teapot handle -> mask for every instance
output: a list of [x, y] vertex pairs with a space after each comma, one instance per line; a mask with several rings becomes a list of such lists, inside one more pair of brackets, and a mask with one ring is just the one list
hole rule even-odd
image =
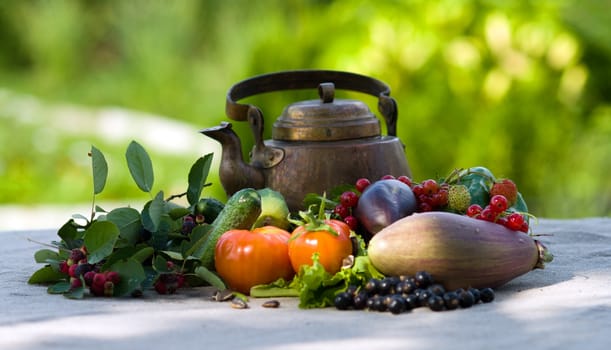
[[[378, 109], [384, 118], [389, 136], [396, 136], [396, 126], [398, 117], [397, 104], [394, 98], [390, 97], [390, 89], [388, 85], [376, 79], [358, 74], [339, 71], [325, 70], [297, 70], [272, 73], [256, 76], [240, 82], [232, 86], [226, 96], [226, 113], [229, 118], [238, 121], [249, 121], [258, 120], [262, 122], [263, 118], [261, 110], [252, 104], [241, 104], [236, 102], [244, 98], [268, 92], [295, 89], [315, 89], [322, 83], [333, 83], [339, 89], [361, 92], [378, 97]], [[262, 128], [259, 124], [258, 129]]]

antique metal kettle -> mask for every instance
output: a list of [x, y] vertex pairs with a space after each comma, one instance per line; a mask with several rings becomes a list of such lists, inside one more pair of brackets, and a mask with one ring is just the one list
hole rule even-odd
[[[321, 194], [341, 184], [353, 184], [358, 178], [366, 177], [374, 181], [387, 174], [411, 176], [403, 145], [396, 135], [397, 111], [396, 102], [390, 95], [390, 88], [381, 81], [365, 76], [347, 72], [323, 70], [299, 70], [273, 73], [254, 77], [237, 83], [229, 89], [226, 101], [226, 115], [235, 121], [248, 121], [254, 135], [254, 146], [250, 154], [250, 165], [243, 161], [240, 138], [232, 129], [232, 123], [223, 122], [218, 126], [200, 130], [203, 134], [220, 142], [222, 147], [222, 155], [219, 174], [225, 192], [230, 195], [242, 188], [249, 187], [258, 188], [269, 187], [283, 194], [291, 210], [303, 209], [302, 202], [307, 193]], [[237, 103], [242, 99], [258, 94], [289, 89], [317, 89], [320, 99], [298, 102], [288, 105], [273, 124], [272, 140], [263, 140], [264, 120], [262, 111], [254, 105]], [[378, 98], [378, 108], [385, 121], [388, 135], [382, 137], [379, 120], [362, 101], [334, 98], [336, 88], [369, 94]]]

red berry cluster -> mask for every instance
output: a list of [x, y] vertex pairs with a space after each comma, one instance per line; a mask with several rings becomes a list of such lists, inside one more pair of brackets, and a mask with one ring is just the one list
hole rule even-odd
[[473, 204], [467, 208], [467, 216], [482, 220], [493, 222], [497, 223], [515, 231], [520, 231], [528, 233], [529, 229], [529, 224], [520, 213], [507, 211], [509, 204], [507, 198], [503, 195], [498, 194], [492, 196], [489, 201], [489, 204], [484, 208], [477, 204]]
[[[352, 191], [345, 191], [340, 195], [339, 202], [340, 202], [334, 209], [334, 214], [346, 223], [352, 230], [356, 230], [358, 226], [358, 221], [355, 216], [352, 215], [352, 212], [357, 205], [358, 204], [359, 196], [358, 194]], [[362, 190], [370, 184], [369, 180], [363, 179], [359, 180], [365, 180], [369, 183], [366, 184], [362, 183], [361, 182]], [[357, 190], [359, 188], [357, 184]], [[363, 192], [360, 189], [359, 192]]]
[[446, 183], [439, 183], [435, 180], [431, 179], [427, 179], [418, 184], [414, 184], [410, 186], [416, 197], [418, 204], [418, 211], [421, 212], [440, 210], [447, 206], [448, 202], [449, 185]]
[[172, 261], [167, 261], [167, 267], [171, 272], [160, 273], [155, 283], [154, 282], [154, 287], [158, 294], [173, 294], [180, 288], [184, 286], [185, 279], [183, 274], [180, 272]]
[[121, 281], [118, 272], [110, 271], [100, 272], [98, 265], [88, 263], [86, 256], [87, 252], [84, 246], [80, 248], [71, 249], [70, 255], [68, 259], [59, 263], [59, 270], [70, 277], [70, 282], [71, 288], [89, 287], [91, 293], [96, 296], [112, 296], [114, 293], [114, 286]]

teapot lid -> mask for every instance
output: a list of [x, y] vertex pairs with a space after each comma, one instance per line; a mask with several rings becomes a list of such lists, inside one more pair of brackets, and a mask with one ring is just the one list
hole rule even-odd
[[277, 118], [273, 125], [272, 136], [273, 140], [296, 141], [331, 141], [380, 136], [380, 122], [370, 110], [366, 104], [360, 101], [344, 99], [334, 100], [335, 87], [333, 83], [321, 83], [318, 88], [320, 99], [297, 102], [286, 107], [281, 116]]

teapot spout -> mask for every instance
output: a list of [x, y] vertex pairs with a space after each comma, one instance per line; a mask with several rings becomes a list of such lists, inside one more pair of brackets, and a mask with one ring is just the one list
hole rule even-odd
[[219, 172], [220, 181], [227, 195], [229, 196], [243, 188], [253, 188], [258, 189], [264, 187], [265, 181], [262, 170], [248, 164], [243, 160], [240, 139], [233, 129], [231, 123], [225, 122], [220, 122], [222, 123], [218, 126], [200, 130], [201, 133], [219, 142], [222, 148], [221, 162]]

